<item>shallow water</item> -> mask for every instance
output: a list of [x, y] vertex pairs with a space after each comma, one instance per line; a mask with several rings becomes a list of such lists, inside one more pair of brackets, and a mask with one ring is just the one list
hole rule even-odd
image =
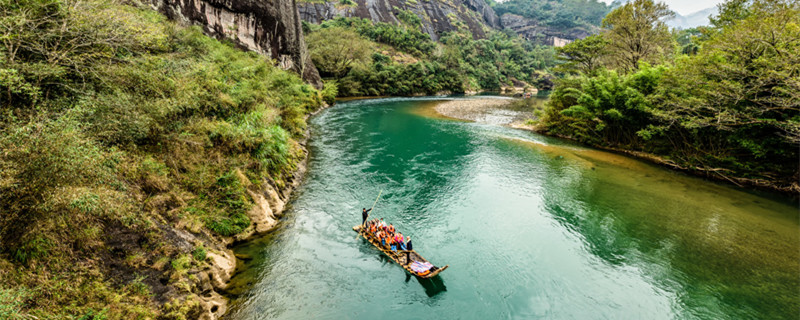
[[[800, 313], [800, 220], [797, 207], [784, 198], [741, 190], [662, 169], [633, 159], [510, 128], [431, 117], [429, 99], [392, 99], [346, 101], [312, 118], [310, 172], [278, 231], [234, 249], [242, 258], [228, 294], [232, 301], [229, 319], [454, 319], [545, 318], [550, 319], [797, 318]], [[380, 190], [384, 193], [371, 216], [382, 217], [413, 238], [415, 250], [436, 265], [451, 265], [433, 281], [410, 277], [350, 229], [360, 222], [360, 208], [370, 206]]]

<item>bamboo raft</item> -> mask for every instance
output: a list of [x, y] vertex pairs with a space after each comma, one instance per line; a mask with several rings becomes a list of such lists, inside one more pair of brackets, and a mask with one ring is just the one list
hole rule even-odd
[[[406, 251], [397, 251], [397, 252], [387, 249], [383, 246], [375, 239], [366, 233], [361, 231], [362, 227], [361, 225], [353, 226], [353, 230], [360, 234], [365, 239], [381, 251], [389, 258], [399, 265], [409, 273], [420, 278], [429, 279], [434, 277], [449, 267], [449, 265], [439, 268], [434, 266], [428, 274], [424, 275], [420, 275], [413, 271], [409, 266], [407, 259]], [[411, 249], [410, 256], [412, 261], [429, 262], [421, 256], [415, 251]]]

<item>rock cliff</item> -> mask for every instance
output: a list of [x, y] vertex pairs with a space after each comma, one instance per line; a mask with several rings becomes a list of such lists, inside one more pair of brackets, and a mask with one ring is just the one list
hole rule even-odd
[[534, 20], [529, 19], [519, 15], [509, 13], [505, 13], [500, 18], [501, 24], [503, 28], [510, 29], [522, 37], [529, 40], [537, 43], [559, 47], [563, 46], [577, 39], [582, 39], [596, 32], [596, 31], [585, 30], [581, 28], [561, 29], [556, 30], [546, 26], [541, 25]]
[[485, 27], [500, 29], [500, 20], [492, 8], [488, 6], [484, 0], [352, 0], [356, 5], [343, 5], [337, 2], [327, 2], [319, 3], [301, 2], [297, 4], [301, 19], [313, 23], [317, 23], [338, 17], [358, 17], [370, 19], [376, 22], [399, 23], [397, 16], [400, 10], [411, 11], [422, 19], [422, 31], [430, 35], [433, 40], [437, 40], [442, 33], [457, 30], [461, 24], [468, 28], [477, 39], [485, 37]]
[[317, 70], [311, 61], [306, 48], [295, 0], [277, 0], [267, 1], [245, 0], [151, 0], [152, 6], [172, 19], [199, 25], [209, 34], [217, 37], [230, 39], [243, 48], [254, 51], [274, 59], [282, 69], [290, 69], [302, 75], [303, 79], [317, 87], [321, 87], [321, 81]]

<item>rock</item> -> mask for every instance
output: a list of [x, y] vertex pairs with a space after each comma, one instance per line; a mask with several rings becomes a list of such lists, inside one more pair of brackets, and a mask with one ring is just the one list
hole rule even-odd
[[228, 302], [226, 298], [216, 292], [210, 291], [207, 296], [203, 296], [199, 298], [200, 302], [200, 307], [202, 311], [198, 319], [208, 320], [212, 320], [219, 319], [227, 310], [227, 304]]
[[543, 90], [548, 91], [553, 89], [555, 85], [554, 81], [556, 80], [556, 77], [551, 74], [542, 72], [536, 72], [531, 76], [534, 80], [534, 84], [539, 90]]
[[232, 251], [225, 249], [227, 250], [216, 252], [211, 251], [206, 254], [211, 263], [211, 267], [208, 275], [214, 288], [221, 290], [226, 288], [228, 282], [235, 271], [236, 261]]
[[511, 30], [526, 39], [540, 44], [549, 45], [560, 47], [570, 43], [575, 40], [587, 37], [593, 33], [581, 28], [559, 29], [554, 29], [547, 26], [540, 25], [537, 21], [518, 15], [509, 13], [505, 13], [500, 17], [500, 21], [503, 28]]
[[205, 32], [216, 37], [231, 39], [239, 46], [257, 52], [275, 60], [281, 68], [294, 71], [301, 75], [303, 79], [319, 88], [322, 84], [320, 77], [308, 54], [302, 31], [300, 18], [294, 0], [277, 0], [267, 1], [245, 0], [230, 1], [224, 0], [150, 0], [152, 5], [170, 18], [184, 22], [200, 25]]
[[357, 17], [369, 19], [375, 22], [382, 22], [396, 24], [401, 23], [397, 16], [400, 10], [410, 11], [422, 19], [421, 30], [430, 35], [433, 40], [437, 40], [442, 33], [457, 30], [456, 22], [463, 22], [476, 38], [485, 38], [484, 26], [500, 29], [500, 20], [492, 8], [483, 0], [455, 0], [451, 1], [433, 0], [353, 0], [358, 5], [352, 6], [342, 6], [335, 2], [324, 2], [320, 3], [304, 2], [298, 3], [299, 14], [302, 20], [313, 23], [318, 23], [339, 17]]
[[248, 191], [255, 204], [248, 213], [256, 233], [264, 233], [273, 229], [277, 224], [277, 219], [273, 214], [273, 210], [271, 209], [270, 204], [264, 196], [264, 195], [253, 192], [248, 190]]
[[272, 212], [275, 217], [282, 217], [285, 206], [285, 202], [281, 199], [279, 195], [271, 185], [267, 184], [267, 186], [264, 192], [267, 195], [269, 203], [271, 207]]

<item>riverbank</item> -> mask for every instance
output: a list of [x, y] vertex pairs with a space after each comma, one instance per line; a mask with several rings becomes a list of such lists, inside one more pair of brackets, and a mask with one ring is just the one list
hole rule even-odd
[[[498, 99], [476, 98], [478, 99], [449, 100], [431, 104], [430, 108], [442, 116], [454, 119], [506, 126], [519, 129], [532, 131], [541, 134], [565, 139], [578, 142], [574, 138], [567, 136], [550, 133], [535, 122], [534, 110], [522, 110], [509, 107], [515, 99]], [[682, 165], [654, 154], [638, 151], [599, 145], [590, 145], [591, 147], [599, 149], [627, 155], [674, 170], [702, 177], [735, 185], [739, 187], [751, 187], [757, 189], [780, 193], [797, 199], [800, 194], [800, 183], [785, 187], [779, 186], [769, 181], [761, 179], [752, 179], [723, 175], [724, 169], [719, 168], [709, 169], [693, 166]]]
[[[331, 90], [317, 90], [296, 75], [272, 65], [272, 61], [208, 37], [200, 28], [180, 26], [150, 9], [89, 1], [77, 6], [64, 6], [41, 11], [57, 21], [40, 29], [20, 30], [36, 41], [67, 32], [55, 26], [71, 26], [64, 40], [86, 45], [79, 68], [67, 68], [38, 54], [20, 54], [19, 70], [62, 70], [46, 76], [20, 73], [15, 78], [26, 90], [9, 92], [6, 117], [0, 117], [0, 231], [0, 318], [219, 319], [230, 305], [223, 295], [238, 261], [229, 246], [275, 229], [294, 191], [305, 175], [308, 133], [306, 119], [333, 98]], [[98, 22], [98, 36], [129, 41], [124, 55], [108, 54], [116, 51], [70, 33], [81, 28], [93, 29]]]

